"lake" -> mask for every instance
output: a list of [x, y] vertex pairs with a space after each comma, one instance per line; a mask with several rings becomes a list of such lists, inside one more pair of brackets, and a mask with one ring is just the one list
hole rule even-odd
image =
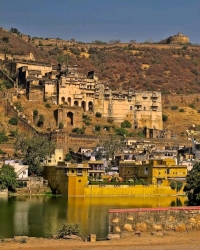
[[65, 223], [69, 222], [74, 223], [78, 223], [80, 226], [81, 232], [85, 237], [92, 233], [96, 234], [98, 239], [105, 239], [108, 233], [108, 210], [116, 208], [134, 208], [155, 207], [159, 207], [182, 206], [187, 205], [187, 198], [183, 196], [176, 197], [172, 196], [136, 197], [92, 197], [70, 198], [58, 196], [34, 196], [30, 197], [0, 197], [0, 238], [5, 238], [12, 237], [16, 235], [24, 235], [36, 237], [48, 237], [56, 233], [59, 228]]

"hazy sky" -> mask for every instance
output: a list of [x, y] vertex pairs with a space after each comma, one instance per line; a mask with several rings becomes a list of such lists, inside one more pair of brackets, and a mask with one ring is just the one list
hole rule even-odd
[[112, 39], [119, 39], [122, 41], [127, 42], [132, 39], [138, 42], [143, 42], [149, 39], [155, 42], [181, 32], [189, 37], [192, 43], [200, 43], [200, 0], [0, 0], [0, 26], [9, 29], [12, 27], [17, 28], [21, 32], [33, 36], [44, 37], [59, 37], [65, 39], [75, 38], [77, 41], [90, 42], [93, 40], [101, 40], [107, 42]]

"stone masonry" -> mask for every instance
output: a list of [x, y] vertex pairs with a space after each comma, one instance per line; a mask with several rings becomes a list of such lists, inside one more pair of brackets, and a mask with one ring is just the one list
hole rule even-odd
[[142, 232], [165, 231], [172, 231], [181, 232], [193, 230], [200, 230], [200, 206], [194, 207], [182, 207], [160, 208], [152, 208], [130, 209], [113, 209], [109, 210], [109, 234], [119, 234], [123, 232]]

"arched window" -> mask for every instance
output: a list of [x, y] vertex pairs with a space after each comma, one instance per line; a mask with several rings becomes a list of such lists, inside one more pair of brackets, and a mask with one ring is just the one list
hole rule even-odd
[[74, 106], [79, 106], [79, 102], [78, 101], [74, 101]]
[[61, 100], [62, 104], [66, 103], [65, 102], [65, 97], [62, 97]]
[[67, 100], [68, 101], [68, 105], [71, 106], [71, 98], [69, 96]]
[[90, 101], [88, 104], [88, 109], [89, 111], [93, 111], [93, 102]]
[[83, 109], [84, 113], [86, 110], [86, 102], [84, 101], [82, 101], [81, 105]]
[[132, 110], [132, 106], [130, 106], [130, 110]]
[[72, 112], [68, 112], [67, 115], [67, 124], [69, 125], [73, 125], [73, 113]]

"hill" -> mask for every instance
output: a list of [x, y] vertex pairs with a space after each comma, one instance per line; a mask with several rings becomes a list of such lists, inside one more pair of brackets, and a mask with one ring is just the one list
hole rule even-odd
[[[200, 46], [188, 45], [145, 44], [124, 44], [120, 43], [114, 44], [92, 44], [76, 43], [66, 46], [52, 44], [45, 45], [40, 43], [35, 44], [32, 40], [27, 39], [25, 40], [18, 34], [10, 32], [0, 29], [0, 54], [21, 55], [26, 61], [28, 53], [32, 53], [37, 61], [49, 62], [53, 64], [59, 63], [63, 63], [67, 65], [77, 65], [80, 72], [86, 74], [89, 70], [93, 70], [98, 73], [99, 79], [103, 82], [108, 82], [112, 89], [127, 89], [131, 88], [135, 90], [154, 90], [162, 92], [163, 115], [165, 116], [164, 129], [168, 129], [178, 138], [187, 138], [186, 132], [191, 126], [195, 125], [195, 129], [200, 135], [200, 100], [197, 93], [200, 91]], [[33, 110], [37, 110], [46, 118], [45, 127], [38, 127], [34, 121], [32, 125], [36, 126], [38, 130], [56, 129], [56, 125], [54, 112], [57, 106], [50, 103], [51, 108], [47, 108], [45, 103], [33, 102], [28, 102], [24, 95], [18, 99], [17, 96], [13, 101], [20, 103], [28, 120], [32, 121], [32, 114]], [[102, 135], [115, 134], [115, 127], [119, 127], [121, 124], [111, 124], [102, 118], [90, 117], [84, 124], [84, 130], [85, 134], [94, 135]], [[1, 127], [0, 131], [4, 131], [12, 143], [13, 137], [16, 127], [9, 123], [9, 119], [3, 115], [3, 106], [1, 109]], [[5, 88], [6, 82], [0, 81], [0, 86]], [[71, 127], [68, 132], [73, 132]], [[135, 131], [136, 134], [141, 131]], [[134, 132], [130, 130], [129, 133]], [[101, 127], [99, 132], [99, 126]]]
[[195, 93], [200, 91], [200, 46], [188, 45], [172, 45], [144, 43], [142, 44], [124, 44], [120, 43], [114, 44], [94, 44], [74, 43], [67, 46], [60, 42], [59, 46], [54, 44], [47, 43], [47, 46], [41, 43], [35, 45], [34, 40], [25, 40], [19, 35], [0, 29], [0, 52], [4, 52], [21, 55], [26, 55], [32, 52], [36, 60], [54, 63], [63, 63], [67, 65], [78, 65], [80, 71], [85, 73], [88, 71], [93, 70], [98, 73], [99, 79], [108, 82], [112, 89], [116, 89], [121, 88], [126, 89], [131, 88], [137, 90], [155, 90], [160, 91], [165, 94], [169, 94], [173, 93], [180, 94], [182, 93], [186, 94]]

